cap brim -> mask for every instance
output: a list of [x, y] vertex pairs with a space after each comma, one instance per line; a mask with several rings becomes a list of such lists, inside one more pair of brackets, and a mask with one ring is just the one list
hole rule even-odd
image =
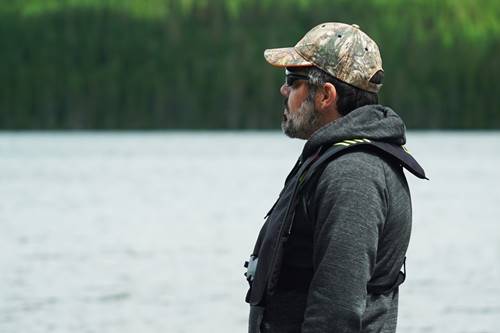
[[313, 66], [313, 64], [305, 59], [301, 56], [297, 52], [292, 46], [288, 48], [284, 48], [266, 49], [264, 52], [264, 56], [267, 62], [276, 67], [298, 67]]

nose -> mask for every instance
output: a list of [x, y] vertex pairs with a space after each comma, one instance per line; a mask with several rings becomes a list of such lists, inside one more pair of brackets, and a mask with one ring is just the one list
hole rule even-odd
[[289, 87], [285, 82], [280, 88], [280, 93], [285, 97], [287, 97], [289, 93]]

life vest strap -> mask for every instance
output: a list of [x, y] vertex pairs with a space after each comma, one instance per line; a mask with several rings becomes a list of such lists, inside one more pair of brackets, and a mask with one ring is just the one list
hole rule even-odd
[[[341, 147], [345, 148], [357, 146], [362, 145], [369, 145], [375, 147], [400, 161], [401, 165], [418, 178], [423, 179], [428, 179], [425, 174], [425, 171], [413, 157], [405, 146], [398, 145], [390, 143], [380, 141], [376, 141], [363, 138], [364, 139], [354, 139], [346, 140], [339, 142], [333, 144], [333, 147]], [[331, 151], [331, 148], [324, 153], [330, 157], [337, 153], [335, 151]], [[328, 157], [324, 158], [327, 159]]]

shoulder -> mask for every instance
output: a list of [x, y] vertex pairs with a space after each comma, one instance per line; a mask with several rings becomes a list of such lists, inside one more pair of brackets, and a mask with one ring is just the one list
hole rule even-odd
[[318, 174], [318, 179], [316, 185], [311, 187], [311, 192], [310, 208], [312, 220], [315, 228], [321, 228], [326, 225], [346, 225], [346, 229], [353, 224], [370, 228], [383, 224], [387, 213], [388, 203], [388, 198], [385, 171], [385, 162], [376, 152], [362, 151], [351, 151], [328, 162]]
[[372, 151], [350, 151], [324, 164], [317, 173], [315, 184], [310, 184], [310, 188], [314, 203], [321, 206], [325, 204], [329, 206], [341, 203], [343, 205], [347, 202], [362, 202], [378, 200], [385, 201], [386, 181], [386, 168], [384, 160]]
[[380, 156], [373, 151], [357, 151], [347, 152], [336, 158], [330, 161], [325, 165], [320, 177], [320, 182], [342, 182], [342, 183], [351, 181], [358, 182], [374, 181], [381, 182], [385, 181], [385, 170], [388, 166], [386, 161]]
[[409, 191], [405, 176], [401, 167], [397, 161], [390, 159], [374, 150], [358, 150], [348, 152], [328, 162], [319, 173], [314, 191], [316, 198], [323, 200], [343, 196], [350, 198], [349, 200], [356, 200], [356, 198], [362, 200], [372, 199], [376, 197], [382, 198], [382, 201], [386, 201], [393, 196], [399, 196], [399, 194], [409, 195]]

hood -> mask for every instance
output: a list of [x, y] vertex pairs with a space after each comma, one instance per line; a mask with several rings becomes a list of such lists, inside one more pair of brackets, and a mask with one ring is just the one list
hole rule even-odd
[[390, 108], [380, 105], [367, 105], [352, 111], [346, 115], [322, 127], [313, 133], [305, 145], [301, 157], [306, 158], [310, 155], [318, 150], [320, 146], [333, 144], [333, 143], [349, 139], [357, 139], [364, 138], [376, 141], [381, 141], [401, 145], [405, 144], [406, 140], [405, 135], [405, 126], [401, 118]]

